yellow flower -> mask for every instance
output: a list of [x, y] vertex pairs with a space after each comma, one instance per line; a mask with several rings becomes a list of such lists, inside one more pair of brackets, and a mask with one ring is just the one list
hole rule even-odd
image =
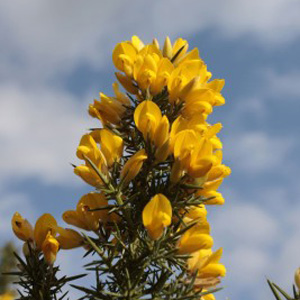
[[11, 292], [6, 292], [8, 293], [5, 293], [1, 295], [0, 296], [0, 300], [14, 300], [16, 296], [15, 294]]
[[207, 139], [205, 138], [201, 138], [196, 145], [191, 155], [191, 159], [188, 166], [187, 171], [189, 175], [195, 178], [198, 178], [203, 176], [207, 174], [212, 167], [216, 160], [213, 154], [213, 148], [211, 142]]
[[139, 172], [142, 167], [143, 163], [147, 158], [147, 153], [146, 155], [145, 149], [141, 149], [132, 156], [130, 158], [125, 164], [121, 172], [121, 180], [122, 178], [124, 184], [128, 184], [132, 179], [134, 179]]
[[175, 137], [174, 140], [174, 148], [173, 150], [175, 159], [179, 159], [181, 162], [186, 168], [187, 169], [190, 163], [192, 153], [196, 147], [198, 143], [198, 138], [195, 131], [190, 129], [180, 131]]
[[165, 227], [169, 226], [171, 224], [172, 214], [172, 207], [170, 201], [162, 194], [157, 194], [148, 202], [143, 211], [143, 223], [147, 230], [150, 237], [155, 240], [159, 239], [161, 236]]
[[[96, 188], [102, 185], [103, 183], [99, 176], [95, 171], [90, 165], [79, 165], [74, 168], [74, 173], [83, 179], [84, 181], [92, 186], [96, 187]], [[101, 170], [102, 164], [100, 164], [97, 166], [99, 170]]]
[[174, 58], [176, 54], [178, 56], [173, 60], [174, 64], [175, 64], [181, 60], [185, 55], [188, 49], [188, 45], [187, 41], [181, 38], [179, 38], [174, 42], [172, 52], [172, 58]]
[[125, 89], [130, 93], [134, 94], [138, 94], [138, 89], [136, 85], [132, 80], [132, 79], [123, 74], [119, 72], [116, 72], [115, 74], [118, 80]]
[[[98, 147], [96, 142], [93, 137], [94, 133], [86, 134], [82, 137], [79, 145], [77, 149], [77, 157], [86, 161], [86, 165], [79, 165], [74, 168], [74, 173], [79, 176], [90, 185], [97, 187], [101, 185], [102, 181], [100, 177], [87, 160], [86, 158], [90, 159], [98, 169], [105, 177], [108, 171], [108, 165], [107, 160], [102, 151]], [[110, 162], [114, 159], [118, 157], [121, 151], [121, 146], [119, 142], [118, 138], [113, 140], [113, 145], [108, 145], [112, 148], [113, 146], [115, 151], [111, 156], [108, 152], [107, 155], [110, 160]], [[108, 147], [104, 147], [106, 152]], [[104, 139], [107, 141], [107, 138]]]
[[131, 106], [131, 102], [126, 94], [125, 94], [119, 90], [119, 86], [117, 82], [114, 82], [112, 85], [115, 95], [115, 97], [114, 98], [123, 105], [128, 106], [128, 107]]
[[125, 94], [121, 93], [119, 90], [117, 83], [114, 83], [113, 86], [115, 94], [115, 97], [109, 97], [102, 93], [100, 93], [100, 97], [101, 101], [95, 100], [94, 99], [94, 103], [89, 106], [89, 113], [92, 117], [97, 118], [101, 121], [103, 125], [109, 124], [113, 124], [117, 125], [121, 121], [122, 117], [126, 110], [125, 106], [130, 106], [130, 101]]
[[167, 139], [162, 146], [158, 147], [155, 152], [156, 163], [157, 162], [162, 162], [166, 160], [170, 153], [170, 150], [169, 139]]
[[224, 265], [219, 263], [220, 260], [223, 252], [222, 247], [215, 252], [211, 252], [213, 251], [210, 249], [202, 249], [198, 251], [193, 253], [191, 258], [188, 261], [188, 267], [191, 272], [193, 272], [197, 271], [197, 277], [202, 278], [209, 278], [222, 276], [223, 278], [226, 274], [226, 269]]
[[105, 209], [96, 211], [89, 211], [91, 210], [107, 206], [108, 202], [104, 195], [101, 193], [91, 192], [81, 197], [77, 205], [76, 210], [72, 210], [66, 211], [63, 215], [63, 220], [67, 223], [86, 230], [91, 231], [95, 231], [99, 229], [100, 222], [105, 224], [109, 219], [108, 210]]
[[158, 149], [162, 147], [168, 141], [169, 137], [169, 130], [170, 126], [169, 121], [166, 115], [164, 115], [160, 120], [155, 130], [153, 141], [155, 145]]
[[225, 104], [225, 100], [223, 96], [222, 97], [221, 92], [225, 84], [225, 80], [223, 79], [217, 79], [213, 80], [208, 83], [207, 83], [205, 87], [210, 89], [214, 91], [215, 92], [215, 96], [213, 105], [216, 106], [224, 105]]
[[140, 89], [145, 90], [151, 86], [155, 80], [157, 71], [158, 71], [158, 64], [160, 60], [160, 56], [159, 53], [156, 48], [152, 45], [152, 49], [148, 44], [147, 48], [153, 50], [154, 50], [158, 53], [152, 53], [148, 51], [146, 53], [142, 53], [138, 54], [136, 62], [134, 66], [134, 73], [133, 73], [135, 81], [136, 81]]
[[175, 103], [179, 101], [182, 96], [182, 92], [186, 93], [185, 87], [190, 83], [190, 81], [199, 76], [199, 75], [205, 67], [204, 62], [200, 59], [194, 59], [192, 60], [188, 60], [179, 65], [172, 73], [169, 78], [168, 83], [169, 100], [171, 103]]
[[144, 44], [139, 38], [140, 37], [138, 37], [134, 35], [135, 36], [132, 36], [131, 42], [134, 47], [137, 51], [139, 51], [144, 48], [145, 45]]
[[84, 239], [83, 238], [78, 232], [72, 229], [65, 229], [61, 227], [58, 226], [57, 229], [58, 234], [59, 234], [56, 239], [59, 243], [61, 249], [70, 249], [82, 246], [83, 244]]
[[184, 233], [180, 240], [179, 239], [178, 245], [179, 253], [182, 254], [187, 254], [192, 253], [201, 249], [207, 249], [211, 248], [213, 244], [213, 240], [211, 236], [209, 234], [209, 225], [207, 221], [203, 221], [205, 222], [198, 223]]
[[[203, 296], [202, 295], [201, 300], [215, 300], [215, 296], [212, 294], [207, 294]], [[202, 292], [206, 292], [205, 288]]]
[[[205, 203], [207, 205], [223, 205], [225, 201], [221, 193], [216, 191], [210, 191], [206, 190], [201, 193], [198, 194], [201, 195], [206, 199], [208, 199], [210, 200], [206, 200]], [[212, 198], [210, 199], [208, 198]]]
[[85, 160], [85, 157], [88, 157], [91, 161], [96, 162], [100, 161], [106, 164], [106, 161], [104, 156], [100, 149], [98, 147], [94, 139], [91, 134], [84, 134], [81, 139], [79, 146], [78, 146], [76, 154], [79, 159]]
[[[163, 56], [168, 58], [170, 61], [173, 57], [173, 63], [175, 64], [183, 58], [181, 57], [184, 57], [188, 49], [188, 45], [187, 41], [182, 39], [182, 38], [177, 39], [174, 43], [174, 45], [173, 46], [170, 39], [167, 35], [163, 48]], [[176, 59], [175, 57], [176, 54]]]
[[49, 265], [53, 265], [56, 259], [56, 256], [59, 249], [59, 242], [55, 239], [51, 233], [52, 232], [48, 232], [42, 244], [41, 248], [43, 252], [45, 260]]
[[211, 186], [215, 187], [214, 181], [215, 182], [217, 182], [227, 177], [231, 174], [231, 169], [227, 166], [223, 164], [222, 163], [222, 157], [223, 155], [222, 150], [218, 150], [214, 152], [214, 155], [216, 159], [216, 163], [208, 173], [207, 176], [207, 180], [206, 187], [212, 189]]
[[20, 239], [24, 241], [29, 241], [33, 240], [33, 229], [30, 223], [25, 219], [17, 212], [16, 212], [13, 217], [11, 222], [13, 231], [16, 236]]
[[121, 83], [126, 89], [134, 94], [139, 93], [134, 83], [136, 83], [141, 90], [145, 90], [149, 88], [153, 96], [159, 93], [166, 86], [169, 78], [174, 68], [174, 66], [168, 58], [164, 58], [156, 42], [145, 46], [138, 37], [134, 36], [131, 41], [124, 42], [117, 45], [113, 53], [113, 62], [118, 69], [126, 74], [126, 77], [119, 73], [116, 75]]
[[184, 214], [184, 220], [187, 224], [188, 223], [192, 221], [197, 220], [201, 221], [205, 220], [207, 215], [207, 211], [205, 207], [205, 205], [201, 204], [197, 206], [192, 206], [188, 208], [187, 213]]
[[154, 102], [149, 100], [146, 100], [139, 104], [135, 111], [134, 116], [134, 120], [137, 127], [142, 133], [145, 140], [149, 139], [153, 142], [156, 147], [155, 157], [157, 162], [165, 160], [169, 154], [169, 132], [170, 126], [169, 121], [166, 115], [162, 116], [160, 109]]
[[149, 140], [147, 139], [153, 140], [155, 132], [162, 118], [162, 114], [160, 109], [157, 104], [150, 100], [145, 100], [139, 104], [135, 110], [134, 115], [134, 119], [136, 126], [140, 132], [142, 132], [143, 135], [145, 140]]
[[164, 87], [168, 85], [168, 80], [174, 68], [173, 64], [167, 59], [165, 58], [161, 58], [157, 64], [155, 75], [152, 81], [150, 81], [150, 90], [152, 95], [156, 95], [160, 93]]
[[[207, 174], [212, 167], [216, 160], [213, 154], [213, 148], [211, 142], [206, 138], [199, 135], [193, 130], [189, 129], [185, 129], [176, 134], [172, 141], [173, 145], [173, 149], [175, 161], [180, 161], [180, 167], [182, 172], [187, 172], [191, 176], [195, 178], [202, 177]], [[175, 168], [175, 164], [172, 166]]]
[[48, 234], [50, 234], [52, 237], [56, 235], [57, 222], [53, 216], [49, 214], [43, 214], [37, 221], [35, 225], [34, 232], [34, 237], [37, 248], [37, 249], [42, 250], [42, 246]]
[[98, 224], [97, 224], [91, 229], [85, 221], [85, 218], [82, 218], [80, 214], [77, 210], [67, 210], [69, 211], [65, 211], [62, 216], [63, 219], [67, 224], [72, 225], [85, 230], [93, 230], [93, 228], [97, 228], [95, 230], [98, 228]]
[[133, 46], [131, 42], [124, 42], [117, 44], [117, 45], [114, 50], [112, 56], [113, 62], [116, 68], [125, 73], [127, 76], [132, 77], [133, 73], [133, 68], [135, 60], [136, 60], [137, 52], [136, 48]]
[[196, 90], [192, 93], [189, 93], [185, 98], [185, 105], [182, 114], [185, 117], [191, 117], [195, 115], [201, 115], [201, 114], [205, 116], [212, 113], [213, 109], [213, 106], [214, 94], [212, 91], [205, 89], [198, 89], [200, 90]]
[[230, 175], [231, 171], [230, 168], [222, 164], [221, 165], [222, 157], [222, 151], [218, 150], [219, 151], [215, 152], [215, 156], [217, 160], [217, 164], [213, 166], [207, 174], [205, 183], [202, 186], [203, 188], [197, 191], [196, 194], [197, 196], [201, 196], [206, 199], [210, 199], [205, 201], [205, 204], [210, 205], [223, 205], [225, 201], [221, 193], [217, 192], [217, 190], [222, 183], [224, 178]]
[[110, 130], [106, 129], [101, 129], [100, 132], [101, 150], [105, 156], [108, 167], [112, 166], [114, 162], [118, 162], [120, 159], [123, 153], [123, 139], [117, 135], [112, 133]]
[[174, 148], [174, 144], [175, 138], [177, 134], [184, 130], [193, 130], [196, 134], [200, 136], [204, 136], [204, 132], [207, 131], [208, 126], [203, 115], [196, 116], [196, 115], [190, 118], [186, 118], [180, 115], [173, 123], [171, 129], [170, 135], [171, 143], [172, 148]]

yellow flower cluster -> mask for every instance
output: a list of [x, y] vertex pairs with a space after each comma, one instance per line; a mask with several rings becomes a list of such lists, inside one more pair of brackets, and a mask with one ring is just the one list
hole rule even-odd
[[32, 226], [27, 219], [24, 219], [17, 211], [12, 218], [12, 228], [15, 234], [20, 240], [24, 241], [23, 251], [25, 255], [29, 255], [31, 251], [43, 252], [45, 260], [49, 265], [53, 265], [56, 259], [57, 252], [61, 249], [69, 249], [81, 246], [83, 243], [83, 237], [79, 233], [72, 229], [65, 229], [57, 225], [55, 218], [49, 214], [42, 215], [37, 221], [34, 228]]
[[[217, 135], [223, 126], [219, 123], [212, 125], [207, 122], [208, 115], [212, 113], [215, 106], [223, 105], [225, 101], [221, 93], [224, 83], [221, 79], [210, 80], [212, 75], [199, 55], [197, 47], [188, 52], [188, 42], [180, 38], [172, 44], [168, 36], [161, 48], [156, 40], [146, 46], [138, 37], [133, 36], [131, 40], [120, 43], [115, 47], [112, 57], [114, 65], [119, 71], [115, 73], [118, 81], [127, 93], [121, 92], [117, 82], [113, 83], [114, 96], [110, 97], [100, 92], [100, 99], [89, 106], [89, 115], [101, 121], [101, 128], [92, 130], [81, 138], [76, 154], [83, 163], [74, 167], [74, 173], [99, 191], [82, 196], [75, 210], [66, 211], [63, 215], [64, 221], [81, 229], [97, 232], [101, 227], [109, 228], [110, 224], [121, 223], [126, 216], [126, 227], [133, 222], [137, 223], [136, 231], [141, 224], [147, 231], [149, 239], [154, 242], [160, 239], [177, 224], [181, 223], [172, 234], [180, 234], [176, 246], [178, 255], [191, 255], [187, 262], [187, 268], [191, 274], [197, 273], [195, 289], [206, 289], [219, 282], [219, 277], [226, 275], [225, 267], [219, 263], [223, 249], [212, 252], [213, 240], [210, 234], [210, 226], [206, 218], [206, 205], [221, 205], [225, 202], [222, 194], [217, 191], [223, 180], [231, 171], [222, 161], [222, 144]], [[38, 221], [33, 232], [28, 222], [16, 213], [13, 219], [13, 228], [17, 236], [26, 241], [35, 241], [36, 247], [42, 250], [47, 261], [52, 262], [58, 248], [71, 248], [82, 244], [82, 237], [75, 232], [59, 228], [49, 215], [40, 217], [48, 221]], [[154, 188], [155, 192], [144, 193], [147, 199], [140, 199], [138, 204], [131, 202], [137, 189], [145, 188], [148, 192], [148, 185], [154, 184], [159, 180], [159, 187]], [[121, 208], [125, 203], [131, 208], [114, 214], [108, 211], [114, 199]], [[182, 201], [174, 198], [173, 190], [181, 191]], [[211, 293], [201, 298], [206, 300], [215, 299]], [[192, 199], [185, 204], [183, 199]], [[137, 216], [142, 216], [137, 220], [132, 220]]]
[[[133, 115], [134, 124], [142, 135], [145, 145], [150, 144], [154, 151], [155, 163], [161, 163], [168, 159], [173, 161], [171, 169], [170, 180], [171, 184], [176, 184], [186, 177], [186, 182], [199, 186], [196, 190], [190, 190], [196, 196], [206, 200], [198, 206], [187, 207], [182, 214], [186, 223], [197, 223], [193, 227], [185, 232], [177, 244], [180, 253], [193, 255], [188, 264], [190, 271], [197, 271], [200, 278], [225, 276], [225, 267], [218, 263], [221, 255], [221, 249], [212, 254], [213, 239], [210, 235], [210, 229], [206, 217], [206, 210], [205, 205], [220, 205], [224, 203], [224, 198], [217, 190], [225, 177], [230, 174], [230, 168], [222, 164], [222, 144], [217, 135], [222, 127], [221, 123], [210, 125], [207, 121], [207, 117], [213, 110], [214, 106], [222, 105], [225, 101], [221, 93], [225, 81], [217, 79], [210, 81], [211, 74], [199, 55], [198, 48], [188, 52], [188, 43], [180, 38], [172, 45], [168, 37], [161, 50], [156, 39], [152, 44], [146, 45], [135, 35], [131, 41], [123, 42], [117, 45], [113, 52], [113, 63], [120, 72], [116, 73], [117, 78], [123, 87], [137, 98], [136, 106]], [[81, 142], [77, 152], [78, 157], [82, 159], [89, 157], [104, 175], [107, 175], [114, 162], [119, 162], [123, 149], [123, 142], [121, 137], [105, 128], [84, 137]], [[109, 97], [101, 93], [100, 97], [101, 101], [96, 100], [89, 108], [90, 115], [99, 119], [106, 128], [120, 128], [128, 110], [132, 107], [133, 103], [125, 94], [119, 91], [118, 84], [114, 82], [115, 97]], [[172, 224], [172, 203], [162, 194], [157, 194], [148, 202], [143, 211], [143, 223], [152, 239], [159, 239], [164, 232], [164, 228]], [[145, 149], [141, 149], [128, 159], [121, 172], [121, 179], [128, 183], [138, 174], [149, 155]], [[94, 186], [101, 184], [99, 177], [87, 162], [85, 166], [75, 167], [75, 173]], [[166, 95], [166, 103], [161, 104], [158, 100], [161, 95]], [[101, 149], [95, 145], [98, 141], [101, 145]], [[176, 108], [180, 111], [175, 115]], [[168, 114], [168, 110], [174, 114]]]

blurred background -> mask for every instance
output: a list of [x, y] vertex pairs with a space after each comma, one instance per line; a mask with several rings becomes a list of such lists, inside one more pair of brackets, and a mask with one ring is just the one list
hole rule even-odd
[[[216, 108], [210, 122], [222, 122], [224, 127], [220, 136], [224, 143], [224, 160], [232, 169], [232, 174], [223, 184], [222, 189], [226, 202], [223, 207], [209, 208], [209, 216], [216, 249], [222, 246], [224, 250], [223, 261], [229, 272], [223, 283], [225, 289], [217, 294], [217, 299], [268, 299], [273, 298], [266, 283], [266, 276], [287, 289], [291, 288], [294, 271], [300, 264], [300, 187], [299, 183], [300, 149], [299, 133], [300, 95], [300, 0], [260, 0], [244, 1], [238, 0], [216, 1], [185, 0], [123, 1], [119, 0], [59, 1], [43, 1], [35, 0], [21, 1], [1, 0], [0, 5], [0, 34], [1, 40], [0, 63], [0, 247], [12, 240], [19, 249], [21, 244], [12, 235], [10, 220], [14, 212], [18, 211], [33, 223], [39, 215], [48, 211], [61, 221], [62, 212], [75, 206], [80, 197], [91, 189], [75, 176], [69, 163], [77, 163], [75, 152], [81, 135], [98, 123], [87, 116], [87, 108], [100, 91], [111, 94], [114, 70], [111, 60], [111, 53], [116, 43], [130, 39], [132, 35], [137, 35], [149, 44], [155, 36], [162, 45], [166, 34], [172, 38], [182, 37], [188, 40], [191, 48], [198, 47], [214, 78], [225, 78], [226, 85], [223, 93], [227, 101], [225, 106]], [[82, 272], [82, 250], [60, 252], [58, 256], [64, 272], [73, 274]], [[75, 299], [80, 294], [73, 291], [70, 299]]]

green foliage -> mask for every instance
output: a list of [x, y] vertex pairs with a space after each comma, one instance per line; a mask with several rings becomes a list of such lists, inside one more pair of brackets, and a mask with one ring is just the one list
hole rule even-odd
[[61, 300], [66, 299], [68, 292], [63, 292], [63, 287], [69, 282], [85, 276], [86, 275], [81, 275], [69, 277], [65, 276], [58, 278], [59, 267], [49, 266], [43, 258], [41, 254], [31, 249], [30, 244], [28, 244], [29, 252], [23, 260], [19, 255], [15, 253], [15, 256], [18, 263], [18, 271], [8, 273], [7, 275], [16, 276], [18, 279], [16, 283], [21, 287], [18, 291], [19, 296], [18, 300], [27, 300], [31, 299], [40, 300]]
[[11, 279], [13, 279], [6, 276], [3, 274], [11, 271], [15, 268], [16, 264], [16, 260], [13, 253], [14, 253], [15, 249], [14, 245], [11, 243], [6, 243], [8, 244], [4, 245], [0, 251], [0, 295], [3, 294], [9, 290], [9, 284], [11, 283]]
[[287, 293], [281, 288], [277, 285], [269, 280], [267, 280], [269, 286], [276, 300], [299, 300], [300, 298], [300, 294], [294, 284], [293, 286], [293, 296], [291, 296]]

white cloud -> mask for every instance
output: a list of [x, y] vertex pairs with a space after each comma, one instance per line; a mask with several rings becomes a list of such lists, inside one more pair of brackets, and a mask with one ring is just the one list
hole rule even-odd
[[275, 170], [284, 165], [284, 169], [289, 168], [287, 157], [289, 153], [294, 146], [294, 140], [289, 137], [272, 136], [262, 131], [256, 131], [252, 132], [243, 132], [230, 138], [227, 148], [231, 150], [226, 153], [229, 159], [234, 165], [231, 167], [253, 173], [269, 172], [270, 171]]
[[0, 87], [0, 130], [1, 152], [1, 170], [0, 177], [2, 181], [8, 182], [18, 179], [28, 177], [35, 177], [48, 183], [62, 184], [80, 182], [72, 171], [72, 167], [68, 164], [71, 162], [77, 162], [75, 155], [76, 149], [81, 136], [92, 124], [86, 111], [87, 107], [87, 102], [81, 103], [75, 98], [66, 92], [58, 90], [53, 90], [45, 88], [33, 89], [21, 88], [15, 85]]
[[[186, 1], [183, 7], [181, 0], [174, 1], [157, 1], [157, 6], [156, 23], [160, 25], [163, 24], [162, 28], [167, 28], [171, 33], [196, 31], [202, 29], [213, 28], [222, 33], [225, 37], [237, 37], [250, 35], [258, 39], [261, 43], [279, 42], [279, 43], [291, 40], [299, 36], [299, 20], [297, 12], [300, 8], [299, 2], [295, 0], [285, 1], [286, 0], [252, 1], [242, 1], [238, 0], [218, 1], [217, 0], [208, 2], [192, 0]], [[172, 10], [172, 24], [166, 16], [169, 10]]]
[[224, 252], [222, 261], [227, 268], [228, 273], [224, 281], [225, 290], [220, 293], [225, 296], [230, 296], [231, 300], [246, 293], [250, 298], [267, 299], [271, 295], [265, 278], [269, 278], [288, 291], [291, 291], [295, 269], [300, 266], [299, 252], [300, 248], [299, 235], [300, 230], [299, 219], [300, 207], [298, 203], [288, 201], [291, 197], [299, 199], [299, 192], [293, 190], [288, 186], [272, 186], [266, 187], [260, 192], [257, 188], [254, 192], [255, 196], [243, 193], [237, 186], [225, 191], [227, 201], [226, 205], [209, 215], [209, 220], [212, 225], [212, 233], [216, 243], [216, 248], [223, 247]]
[[299, 85], [300, 79], [300, 72], [295, 70], [286, 72], [280, 72], [270, 69], [264, 71], [264, 76], [267, 83], [265, 92], [266, 96], [280, 100], [288, 101], [292, 99], [299, 100], [300, 96], [300, 89]]
[[278, 225], [273, 218], [271, 214], [254, 204], [242, 202], [238, 204], [239, 203], [232, 202], [232, 198], [228, 197], [228, 205], [218, 213], [218, 217], [212, 221], [214, 228], [218, 228], [218, 236], [226, 237], [228, 246], [234, 240], [238, 241], [242, 246], [253, 247], [253, 245], [260, 245], [260, 248], [270, 245], [277, 234], [279, 229]]
[[115, 43], [136, 33], [145, 38], [150, 39], [156, 36], [160, 38], [168, 34], [174, 37], [180, 35], [188, 35], [208, 29], [214, 29], [219, 36], [226, 38], [246, 37], [251, 36], [266, 45], [282, 44], [297, 39], [300, 33], [300, 21], [298, 17], [300, 9], [300, 1], [294, 0], [242, 1], [238, 0], [220, 1], [215, 0], [210, 2], [193, 0], [188, 0], [183, 4], [178, 0], [153, 1], [149, 2], [133, 0], [129, 3], [120, 0], [108, 1], [101, 1], [91, 0], [87, 2], [65, 0], [59, 2], [44, 2], [33, 0], [15, 3], [8, 0], [3, 0], [0, 5], [0, 34], [2, 38], [2, 74], [3, 80], [10, 78], [21, 78], [26, 81], [38, 82], [46, 78], [60, 75], [64, 72], [69, 72], [83, 63], [87, 63], [96, 68], [102, 67]]

